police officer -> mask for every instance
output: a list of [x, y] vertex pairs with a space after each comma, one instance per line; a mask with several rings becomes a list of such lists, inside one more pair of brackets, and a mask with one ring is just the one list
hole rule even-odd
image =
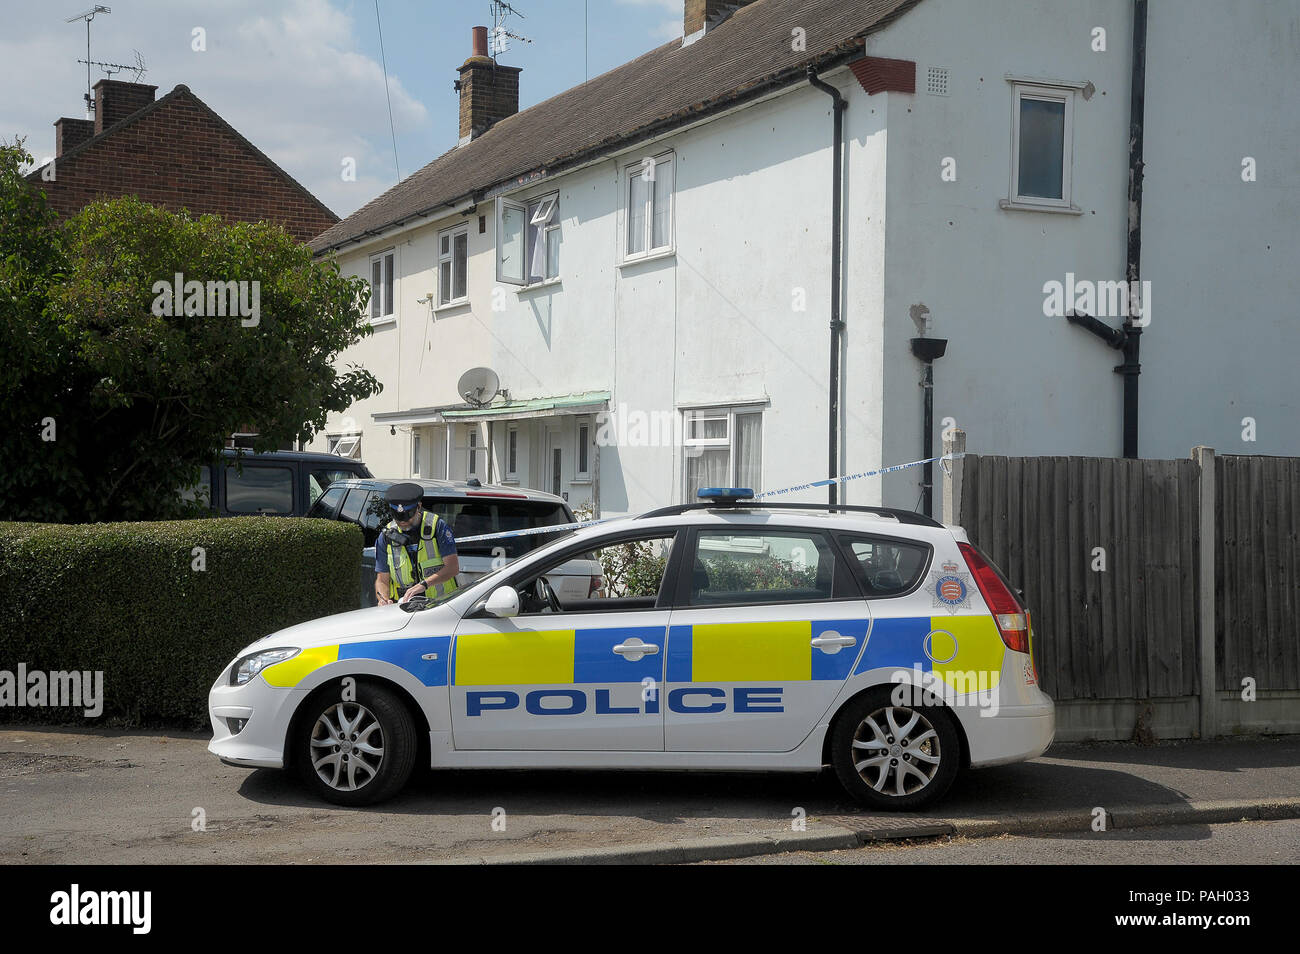
[[420, 503], [422, 489], [418, 484], [407, 482], [393, 485], [387, 492], [386, 500], [393, 517], [375, 543], [375, 590], [379, 605], [404, 602], [414, 596], [445, 597], [457, 589], [455, 577], [459, 569], [455, 540], [448, 524], [436, 514], [425, 511]]

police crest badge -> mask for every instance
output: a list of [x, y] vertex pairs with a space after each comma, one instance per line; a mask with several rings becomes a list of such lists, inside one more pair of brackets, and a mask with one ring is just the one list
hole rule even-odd
[[947, 562], [931, 573], [928, 584], [931, 594], [933, 607], [946, 609], [950, 614], [954, 614], [968, 603], [971, 581], [969, 573], [964, 571], [955, 562]]

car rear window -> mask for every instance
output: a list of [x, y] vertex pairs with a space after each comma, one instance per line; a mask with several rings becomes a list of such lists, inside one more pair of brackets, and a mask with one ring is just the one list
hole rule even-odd
[[515, 559], [556, 538], [559, 534], [541, 534], [462, 543], [462, 538], [483, 534], [568, 524], [574, 519], [562, 503], [542, 500], [503, 499], [486, 497], [458, 498], [424, 497], [423, 502], [426, 509], [436, 513], [451, 524], [459, 554], [494, 556], [496, 548], [502, 548], [507, 559]]

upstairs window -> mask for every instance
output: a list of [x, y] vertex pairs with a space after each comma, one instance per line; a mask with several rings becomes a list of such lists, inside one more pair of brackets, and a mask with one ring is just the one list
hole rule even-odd
[[439, 258], [439, 293], [438, 302], [440, 306], [468, 300], [467, 282], [468, 228], [463, 226], [457, 228], [441, 232], [438, 240]]
[[558, 192], [523, 202], [502, 198], [498, 202], [497, 281], [526, 286], [558, 278], [561, 240], [558, 200]]
[[1013, 86], [1013, 101], [1010, 206], [1052, 209], [1071, 209], [1073, 89], [1017, 83]]
[[647, 158], [627, 167], [627, 184], [625, 198], [625, 259], [633, 259], [669, 250], [673, 245], [673, 232], [672, 223], [675, 162], [672, 152]]
[[370, 258], [370, 283], [371, 287], [370, 318], [373, 323], [394, 317], [394, 275], [395, 253], [392, 249]]

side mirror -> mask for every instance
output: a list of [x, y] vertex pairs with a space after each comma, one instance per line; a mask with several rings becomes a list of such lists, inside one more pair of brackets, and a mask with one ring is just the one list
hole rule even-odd
[[518, 594], [512, 586], [503, 585], [496, 588], [490, 595], [484, 605], [484, 610], [488, 615], [498, 618], [511, 618], [517, 616], [520, 611], [520, 603]]

